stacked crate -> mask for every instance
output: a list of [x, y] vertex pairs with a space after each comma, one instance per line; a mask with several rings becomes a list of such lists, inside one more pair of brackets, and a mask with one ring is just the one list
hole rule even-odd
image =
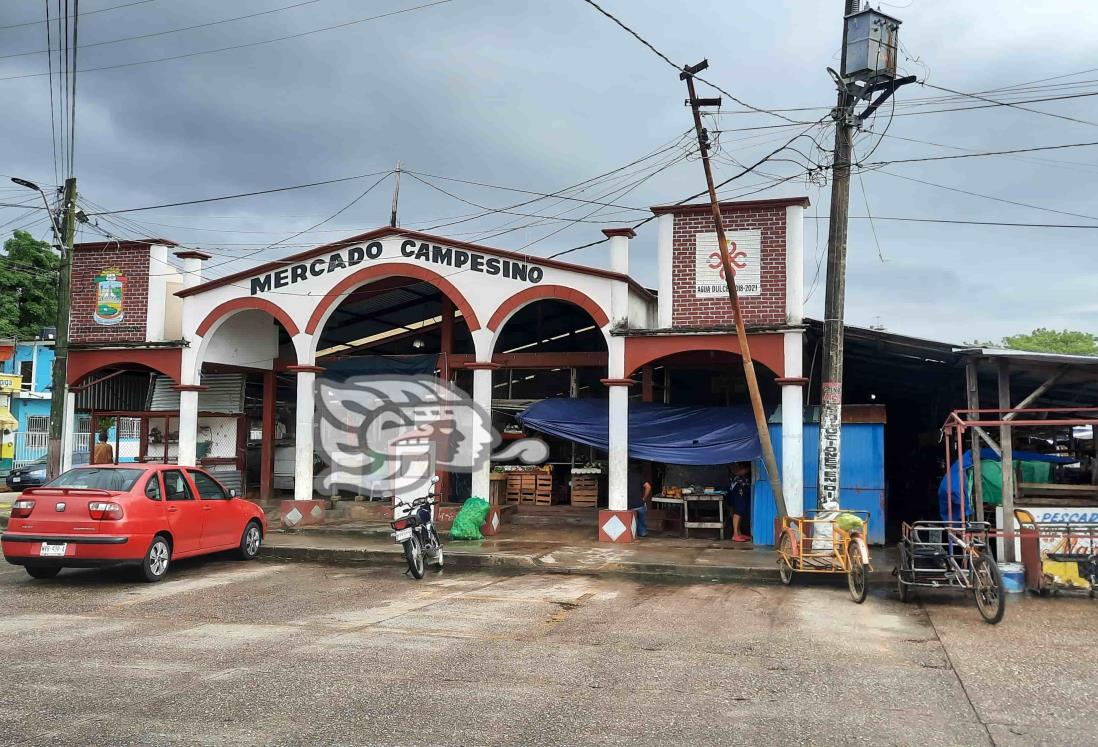
[[571, 500], [571, 505], [585, 507], [593, 507], [597, 505], [598, 497], [599, 475], [595, 474], [574, 474], [572, 477]]
[[506, 499], [508, 503], [531, 503], [539, 505], [548, 505], [552, 503], [552, 476], [550, 472], [536, 471], [524, 471], [507, 473]]

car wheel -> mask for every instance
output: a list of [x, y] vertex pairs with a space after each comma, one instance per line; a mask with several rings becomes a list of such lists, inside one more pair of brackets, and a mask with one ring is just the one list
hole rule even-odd
[[25, 566], [25, 570], [32, 578], [39, 579], [48, 579], [56, 577], [61, 570], [61, 566]]
[[158, 535], [153, 540], [142, 562], [141, 569], [144, 580], [151, 582], [160, 581], [166, 573], [170, 564], [171, 548], [166, 538]]
[[250, 521], [244, 530], [237, 553], [238, 557], [243, 560], [252, 560], [256, 558], [258, 554], [262, 539], [262, 534], [259, 525], [254, 521]]

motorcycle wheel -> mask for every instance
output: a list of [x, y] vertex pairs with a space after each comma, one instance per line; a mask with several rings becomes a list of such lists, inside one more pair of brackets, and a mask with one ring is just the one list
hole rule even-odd
[[414, 534], [403, 545], [409, 573], [416, 579], [422, 579], [424, 575], [424, 565], [423, 550], [419, 538]]
[[435, 561], [438, 572], [443, 569], [444, 561], [444, 556], [443, 549], [440, 545], [437, 549], [437, 554], [435, 558]]

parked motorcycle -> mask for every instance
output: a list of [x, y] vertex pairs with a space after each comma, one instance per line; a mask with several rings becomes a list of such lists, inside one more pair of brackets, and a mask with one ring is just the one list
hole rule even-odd
[[[437, 503], [435, 494], [429, 493], [408, 503], [397, 501], [395, 508], [395, 517], [391, 524], [393, 531], [391, 535], [396, 542], [403, 545], [409, 573], [416, 579], [423, 579], [427, 561], [434, 563], [441, 571], [444, 561], [442, 545], [432, 520], [432, 506]], [[431, 479], [432, 488], [439, 478], [436, 476]]]

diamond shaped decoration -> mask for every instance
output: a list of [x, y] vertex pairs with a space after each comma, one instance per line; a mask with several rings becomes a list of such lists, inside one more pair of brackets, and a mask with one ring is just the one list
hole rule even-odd
[[300, 522], [304, 515], [295, 507], [283, 516], [283, 520], [288, 526], [293, 526]]
[[498, 529], [500, 523], [499, 514], [498, 512], [493, 511], [492, 514], [491, 524], [494, 532]]
[[612, 541], [616, 541], [627, 529], [624, 523], [619, 519], [617, 515], [613, 515], [601, 528]]
[[636, 538], [637, 532], [637, 524], [635, 512], [632, 516], [631, 525], [632, 536]]
[[323, 508], [318, 504], [314, 505], [310, 513], [313, 517], [315, 519], [319, 520], [323, 515]]

